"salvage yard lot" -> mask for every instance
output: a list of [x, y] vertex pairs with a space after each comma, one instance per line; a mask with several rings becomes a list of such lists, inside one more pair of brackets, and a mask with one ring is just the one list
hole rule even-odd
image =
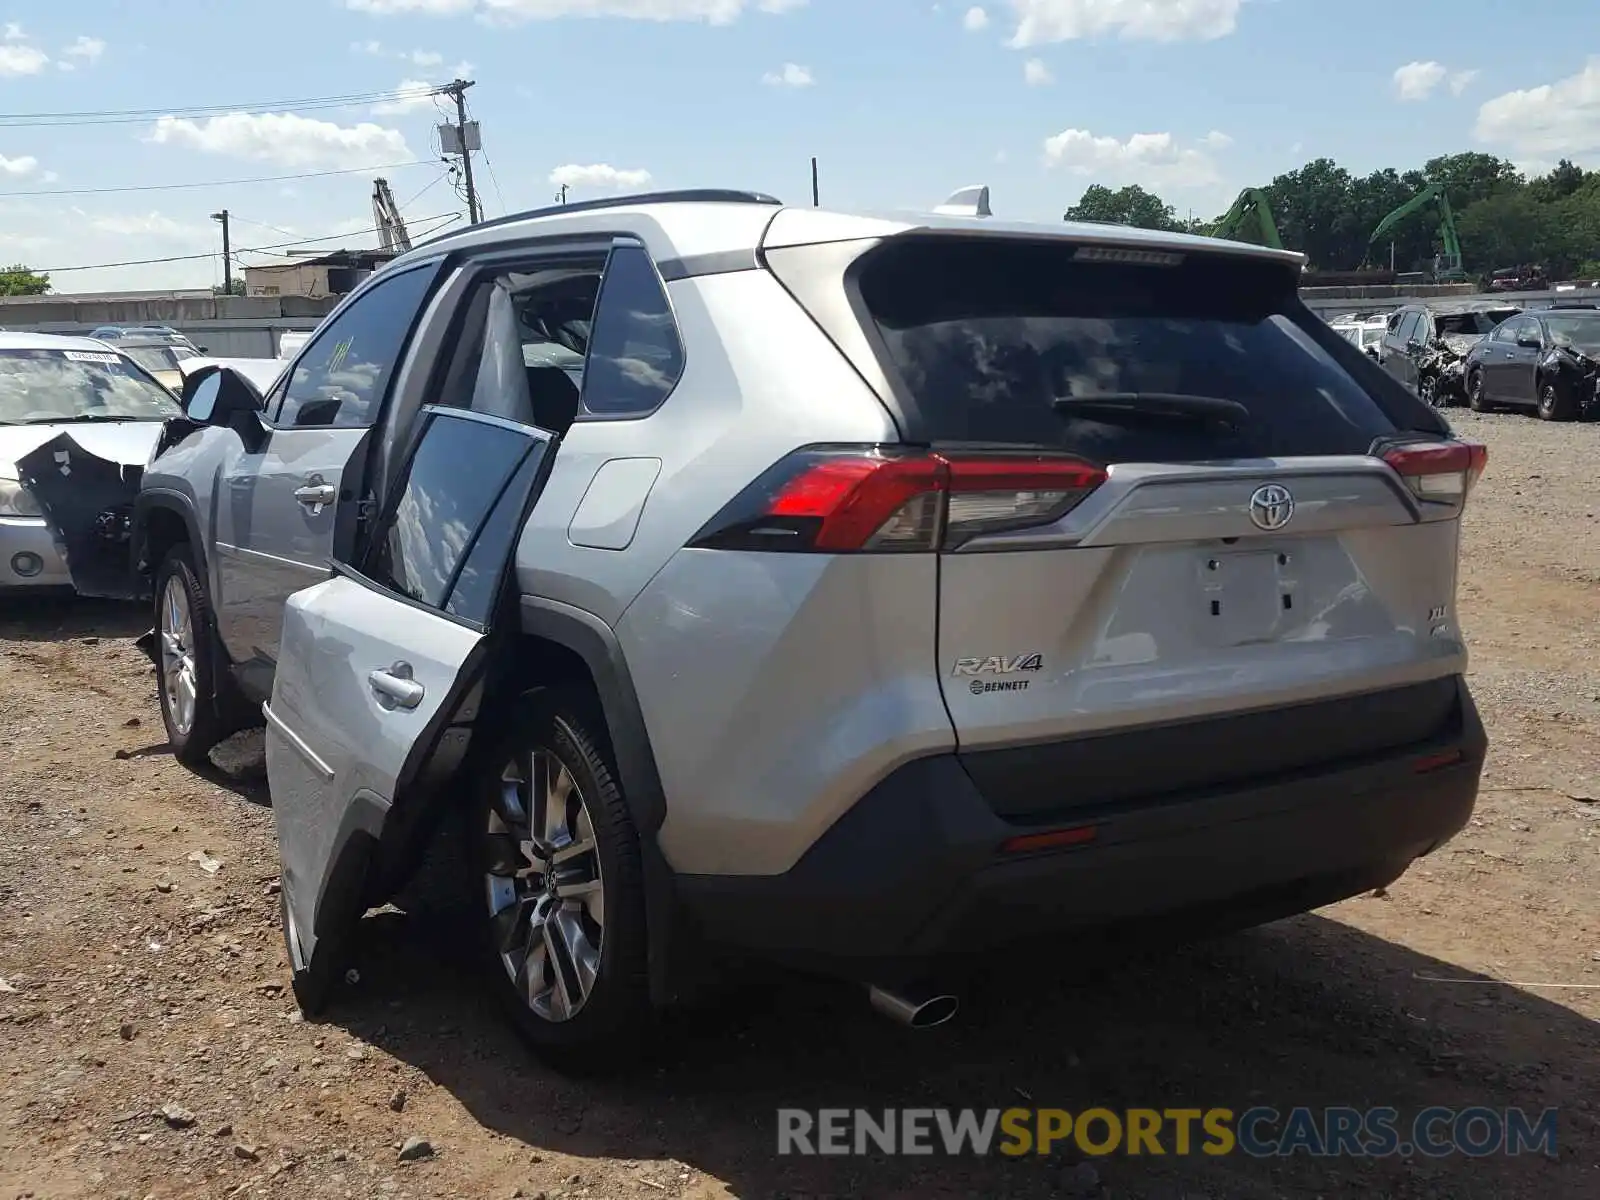
[[[277, 1195], [281, 1197], [1200, 1196], [1592, 1197], [1600, 1194], [1600, 495], [1600, 428], [1451, 411], [1461, 433], [1490, 443], [1490, 467], [1467, 516], [1460, 613], [1473, 648], [1472, 682], [1492, 741], [1484, 792], [1472, 826], [1388, 891], [1234, 938], [1104, 966], [1081, 961], [1067, 945], [1050, 961], [1013, 962], [984, 981], [949, 1027], [913, 1034], [872, 1015], [853, 989], [798, 981], [729, 999], [665, 1025], [658, 1058], [632, 1077], [601, 1082], [566, 1081], [530, 1060], [476, 994], [436, 923], [387, 913], [365, 923], [357, 981], [320, 1023], [296, 1021], [277, 922], [275, 846], [259, 760], [247, 741], [219, 752], [231, 771], [203, 780], [165, 753], [149, 663], [131, 646], [145, 614], [96, 604], [0, 607], [0, 1198]], [[1006, 1106], [1021, 1104], [1068, 1107], [1428, 1106], [1560, 1107], [1558, 1158], [1341, 1161], [1056, 1156], [1035, 1160], [777, 1159], [776, 1108]], [[425, 1137], [432, 1157], [401, 1163], [400, 1143]]]

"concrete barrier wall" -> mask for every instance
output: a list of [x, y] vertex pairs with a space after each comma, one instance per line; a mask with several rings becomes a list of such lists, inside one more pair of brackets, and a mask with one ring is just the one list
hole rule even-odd
[[250, 297], [172, 294], [129, 298], [86, 296], [0, 297], [0, 327], [9, 330], [82, 335], [101, 325], [163, 325], [175, 328], [212, 354], [227, 357], [273, 358], [283, 331], [312, 331], [335, 305], [339, 297]]

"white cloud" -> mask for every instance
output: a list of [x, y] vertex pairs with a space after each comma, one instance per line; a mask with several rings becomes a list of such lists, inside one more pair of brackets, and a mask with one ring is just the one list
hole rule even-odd
[[1018, 25], [1008, 45], [1016, 48], [1110, 35], [1131, 39], [1159, 41], [1210, 40], [1231, 34], [1236, 27], [1238, 15], [1245, 0], [1010, 0]]
[[1396, 96], [1403, 101], [1420, 101], [1428, 99], [1441, 83], [1446, 79], [1448, 72], [1445, 66], [1435, 61], [1413, 61], [1398, 68], [1393, 72], [1392, 81]]
[[435, 102], [432, 92], [433, 84], [420, 80], [408, 79], [401, 82], [394, 90], [394, 98], [374, 104], [370, 111], [376, 115], [399, 115], [434, 108]]
[[61, 51], [63, 57], [92, 64], [98, 61], [104, 53], [107, 45], [104, 40], [86, 36], [80, 36]]
[[604, 163], [586, 165], [568, 164], [557, 167], [549, 176], [550, 183], [558, 187], [585, 188], [637, 188], [648, 184], [652, 177], [649, 171], [641, 169], [620, 169]]
[[1110, 136], [1097, 136], [1086, 130], [1068, 129], [1044, 140], [1044, 160], [1047, 166], [1064, 168], [1076, 174], [1093, 177], [1107, 185], [1137, 183], [1153, 186], [1202, 186], [1217, 183], [1219, 176], [1213, 159], [1200, 148], [1184, 145], [1170, 133], [1138, 133], [1123, 140]]
[[966, 10], [963, 19], [963, 28], [970, 32], [977, 32], [986, 29], [990, 22], [987, 11], [982, 6], [973, 6]]
[[10, 158], [0, 154], [0, 174], [12, 177], [23, 177], [31, 174], [36, 170], [38, 163], [35, 157], [26, 155]]
[[473, 14], [486, 21], [504, 24], [571, 17], [609, 17], [663, 22], [676, 21], [702, 21], [712, 24], [730, 24], [750, 9], [770, 14], [782, 14], [805, 6], [808, 0], [344, 0], [346, 8], [379, 16], [410, 14], [441, 16]]
[[1477, 79], [1480, 73], [1478, 69], [1465, 69], [1454, 72], [1450, 77], [1449, 86], [1452, 95], [1459, 96]]
[[351, 52], [376, 57], [385, 55], [386, 51], [380, 42], [373, 40], [351, 43]]
[[208, 241], [214, 236], [212, 228], [198, 225], [192, 222], [184, 223], [153, 211], [145, 214], [109, 214], [90, 218], [89, 225], [94, 230], [123, 237], [166, 238], [185, 238], [191, 241], [203, 239]]
[[414, 50], [400, 56], [419, 68], [435, 67], [443, 63], [444, 55], [434, 52]]
[[1592, 56], [1580, 72], [1552, 84], [1509, 92], [1481, 104], [1474, 131], [1480, 141], [1504, 144], [1525, 158], [1556, 158], [1600, 151], [1600, 56]]
[[1213, 129], [1201, 139], [1202, 143], [1208, 147], [1215, 149], [1225, 149], [1232, 145], [1234, 139], [1225, 133]]
[[809, 68], [791, 62], [784, 64], [780, 71], [767, 71], [762, 77], [762, 82], [770, 86], [800, 88], [812, 86], [815, 81]]
[[1025, 62], [1023, 72], [1025, 83], [1031, 86], [1044, 86], [1053, 82], [1053, 76], [1044, 62], [1037, 58], [1030, 58]]
[[348, 127], [289, 113], [232, 113], [200, 120], [162, 116], [146, 138], [153, 143], [183, 146], [209, 153], [270, 162], [294, 169], [356, 169], [407, 160], [413, 157], [400, 132], [367, 122]]
[[43, 71], [51, 62], [49, 55], [32, 43], [21, 26], [10, 21], [4, 27], [4, 40], [0, 44], [0, 77], [11, 76], [34, 75]]

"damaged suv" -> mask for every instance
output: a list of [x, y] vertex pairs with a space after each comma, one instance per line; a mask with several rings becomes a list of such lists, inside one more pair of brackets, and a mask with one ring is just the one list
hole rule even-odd
[[143, 468], [166, 420], [179, 414], [178, 400], [128, 355], [88, 338], [0, 332], [0, 594], [74, 588], [82, 595], [127, 598], [129, 518]]
[[1470, 399], [1465, 382], [1465, 357], [1478, 342], [1505, 321], [1521, 312], [1521, 308], [1477, 302], [1438, 301], [1401, 307], [1387, 318], [1387, 331], [1378, 347], [1378, 361], [1391, 375], [1414, 390], [1425, 403], [1436, 407], [1454, 405]]
[[950, 1015], [954, 1000], [932, 984], [946, 958], [1133, 920], [1247, 926], [1385, 885], [1459, 831], [1473, 810], [1485, 748], [1454, 606], [1460, 519], [1486, 457], [1301, 303], [1298, 254], [1087, 222], [1036, 226], [947, 214], [890, 219], [798, 208], [750, 193], [677, 193], [558, 207], [489, 222], [416, 246], [348, 296], [264, 397], [227, 367], [197, 374], [139, 498], [138, 558], [154, 582], [168, 731], [186, 756], [216, 738], [239, 697], [261, 712], [281, 856], [284, 933], [300, 1004], [315, 1010], [344, 976], [361, 914], [394, 896], [447, 824], [460, 840], [458, 891], [489, 988], [537, 1050], [578, 1066], [629, 1045], [715, 954], [766, 956], [864, 983], [881, 1009], [915, 1025]]

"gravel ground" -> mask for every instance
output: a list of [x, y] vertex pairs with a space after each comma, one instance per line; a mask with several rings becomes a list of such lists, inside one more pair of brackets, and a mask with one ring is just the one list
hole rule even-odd
[[[226, 768], [205, 779], [178, 767], [165, 751], [149, 665], [130, 645], [142, 614], [90, 604], [0, 608], [0, 1038], [0, 1197], [201, 1197], [995, 1197], [1594, 1197], [1600, 1189], [1600, 621], [1600, 534], [1593, 483], [1600, 428], [1451, 412], [1461, 431], [1491, 444], [1490, 468], [1467, 519], [1459, 606], [1475, 652], [1472, 681], [1493, 740], [1484, 793], [1470, 828], [1388, 890], [1224, 941], [1107, 964], [1074, 957], [1006, 964], [976, 987], [955, 1024], [915, 1035], [871, 1016], [851, 989], [791, 980], [668, 1022], [655, 1060], [633, 1077], [602, 1082], [565, 1081], [529, 1059], [482, 1003], [443, 930], [391, 911], [368, 918], [359, 946], [359, 980], [321, 1024], [297, 1017], [277, 927], [276, 858], [257, 745], [247, 736], [218, 754]], [[778, 1159], [774, 1108], [1035, 1104], [1066, 1107], [1224, 1105], [1560, 1106], [1557, 1158], [1330, 1160], [1179, 1157], [1078, 1160]]]

